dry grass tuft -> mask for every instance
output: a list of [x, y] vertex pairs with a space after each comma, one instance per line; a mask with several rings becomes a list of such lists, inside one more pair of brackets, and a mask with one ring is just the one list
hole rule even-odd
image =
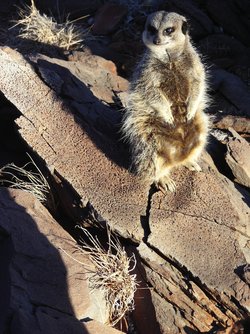
[[84, 34], [82, 29], [77, 27], [67, 20], [63, 23], [57, 23], [55, 19], [39, 12], [35, 5], [34, 0], [31, 0], [31, 6], [26, 5], [23, 9], [19, 8], [19, 14], [20, 18], [13, 27], [20, 26], [19, 34], [18, 37], [42, 43], [59, 47], [68, 50], [78, 46], [82, 43]]
[[106, 251], [98, 239], [93, 237], [86, 229], [80, 227], [87, 237], [90, 243], [89, 244], [82, 240], [82, 245], [78, 248], [80, 251], [89, 255], [91, 261], [94, 265], [94, 269], [89, 268], [90, 274], [89, 282], [92, 289], [99, 289], [104, 292], [106, 303], [109, 309], [109, 325], [113, 326], [119, 322], [126, 314], [134, 309], [134, 296], [137, 286], [136, 275], [131, 273], [136, 264], [136, 260], [134, 254], [130, 257], [128, 257], [126, 251], [117, 238], [111, 235], [110, 229], [107, 229], [108, 239], [108, 248]]
[[[29, 156], [32, 161], [21, 167], [17, 166], [13, 163], [7, 165], [0, 169], [0, 174], [2, 178], [2, 182], [10, 185], [10, 188], [20, 189], [30, 193], [34, 195], [40, 202], [44, 204], [48, 204], [49, 199], [53, 199], [50, 187], [46, 179], [32, 158]], [[37, 170], [37, 172], [27, 170], [27, 166], [31, 164], [33, 169]]]

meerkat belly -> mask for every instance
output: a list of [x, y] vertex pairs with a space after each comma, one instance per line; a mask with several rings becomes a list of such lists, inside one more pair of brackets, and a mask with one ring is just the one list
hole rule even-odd
[[177, 124], [173, 127], [166, 126], [162, 126], [160, 130], [156, 131], [156, 141], [159, 149], [158, 154], [163, 157], [166, 161], [166, 165], [176, 165], [180, 164], [193, 154], [192, 153], [200, 146], [200, 137], [201, 131], [200, 124], [194, 120], [194, 121], [187, 123], [181, 123]]

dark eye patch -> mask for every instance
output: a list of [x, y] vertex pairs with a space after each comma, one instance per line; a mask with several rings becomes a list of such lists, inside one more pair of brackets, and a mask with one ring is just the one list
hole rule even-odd
[[157, 30], [154, 26], [150, 25], [147, 27], [148, 32], [151, 34], [155, 34], [157, 31]]
[[169, 35], [175, 31], [174, 27], [169, 27], [167, 28], [163, 31], [164, 36], [165, 35]]

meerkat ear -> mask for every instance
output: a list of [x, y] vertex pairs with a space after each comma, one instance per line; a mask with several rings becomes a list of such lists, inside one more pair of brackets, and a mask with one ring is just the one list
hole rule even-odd
[[189, 25], [188, 25], [187, 21], [183, 21], [182, 26], [181, 30], [182, 28], [182, 32], [185, 36], [186, 34], [187, 33], [189, 29]]

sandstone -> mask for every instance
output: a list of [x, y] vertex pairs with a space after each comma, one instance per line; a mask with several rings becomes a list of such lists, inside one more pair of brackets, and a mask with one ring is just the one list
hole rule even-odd
[[250, 147], [249, 143], [236, 132], [232, 129], [230, 131], [233, 136], [227, 143], [227, 149], [226, 160], [234, 175], [236, 179], [236, 181], [245, 186], [250, 188]]
[[83, 322], [84, 326], [87, 330], [89, 334], [99, 334], [97, 333], [106, 334], [120, 334], [124, 333], [120, 331], [115, 329], [108, 326], [105, 326], [97, 321], [93, 320], [91, 321]]

